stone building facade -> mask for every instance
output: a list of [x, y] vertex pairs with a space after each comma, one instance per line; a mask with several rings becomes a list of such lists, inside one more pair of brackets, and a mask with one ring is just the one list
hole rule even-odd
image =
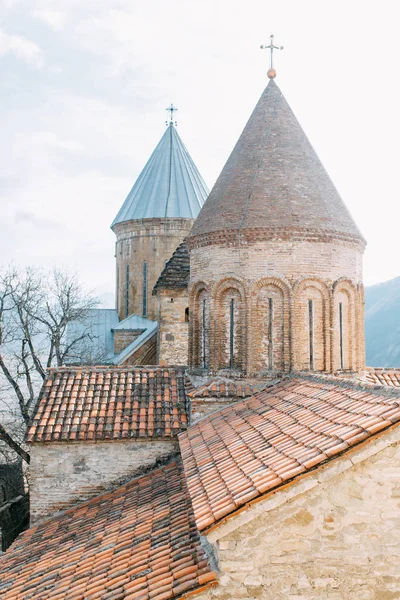
[[27, 439], [30, 446], [30, 486], [31, 520], [36, 521], [59, 511], [91, 498], [136, 476], [178, 453], [177, 434], [186, 428], [189, 421], [185, 391], [185, 379], [183, 370], [149, 368], [87, 367], [65, 367], [50, 370], [43, 386], [33, 419], [28, 429]]
[[30, 451], [31, 460], [30, 467], [30, 511], [32, 523], [91, 498], [134, 477], [148, 469], [155, 466], [158, 462], [176, 454], [178, 450], [176, 441], [170, 439], [135, 440], [105, 440], [78, 442], [32, 444]]
[[153, 294], [157, 299], [158, 305], [157, 320], [159, 324], [158, 333], [158, 356], [157, 361], [159, 365], [187, 365], [188, 359], [189, 308], [188, 293], [188, 288], [190, 269], [190, 264], [186, 241], [184, 241], [177, 248], [163, 270], [153, 290]]
[[277, 494], [268, 497], [209, 533], [206, 538], [212, 545], [221, 574], [218, 586], [196, 596], [198, 600], [227, 599], [304, 600], [396, 600], [400, 597], [398, 526], [398, 518], [400, 491], [400, 431], [398, 427], [394, 432], [353, 452], [291, 484]]
[[277, 85], [271, 79], [197, 219], [187, 241], [190, 253], [190, 275], [189, 300], [191, 319], [189, 339], [189, 365], [214, 371], [229, 369], [241, 372], [270, 374], [289, 371], [358, 372], [365, 366], [364, 347], [362, 260], [365, 242]]

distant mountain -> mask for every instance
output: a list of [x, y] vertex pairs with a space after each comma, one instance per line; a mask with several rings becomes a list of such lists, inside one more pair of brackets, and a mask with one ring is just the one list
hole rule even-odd
[[365, 288], [365, 324], [366, 346], [366, 362], [368, 366], [381, 367], [400, 367], [400, 276], [383, 283], [367, 287]]

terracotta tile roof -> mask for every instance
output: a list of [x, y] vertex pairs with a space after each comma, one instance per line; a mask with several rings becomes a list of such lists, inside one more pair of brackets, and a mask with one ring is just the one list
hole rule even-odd
[[370, 383], [383, 385], [391, 387], [400, 387], [400, 369], [392, 368], [393, 369], [379, 368], [367, 368], [364, 375], [364, 380]]
[[241, 381], [233, 381], [221, 378], [217, 378], [206, 384], [192, 390], [187, 395], [192, 398], [204, 398], [208, 397], [221, 398], [244, 398], [252, 396], [260, 391], [260, 387], [265, 387], [265, 385], [257, 385]]
[[27, 433], [27, 442], [58, 442], [81, 440], [95, 440], [137, 438], [172, 438], [187, 427], [188, 418], [186, 404], [184, 371], [182, 369], [97, 367], [69, 367], [50, 370], [44, 384]]
[[204, 530], [253, 499], [342, 452], [368, 437], [400, 420], [400, 399], [390, 394], [346, 382], [329, 381], [313, 377], [289, 379], [270, 387], [251, 398], [232, 405], [201, 420], [179, 436], [184, 467], [198, 528]]
[[148, 599], [160, 600], [180, 597], [187, 591], [202, 587], [215, 581], [215, 573], [211, 570], [206, 553], [202, 548], [185, 482], [181, 462], [174, 462], [132, 481], [113, 492], [100, 496], [61, 515], [31, 528], [20, 536], [0, 561], [0, 595], [3, 600], [43, 600]]
[[191, 379], [187, 374], [185, 377], [185, 387], [186, 395], [187, 395], [195, 389], [195, 385], [193, 383]]
[[160, 289], [188, 288], [190, 272], [190, 263], [189, 254], [185, 240], [178, 247], [166, 264], [157, 281], [153, 289], [153, 295]]

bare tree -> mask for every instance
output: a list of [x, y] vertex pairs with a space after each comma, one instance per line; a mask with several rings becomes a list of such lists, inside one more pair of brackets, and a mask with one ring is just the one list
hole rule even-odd
[[71, 339], [67, 334], [67, 326], [73, 322], [85, 322], [89, 312], [98, 305], [98, 300], [91, 294], [84, 291], [76, 276], [64, 270], [56, 269], [49, 273], [30, 268], [21, 273], [13, 268], [0, 273], [0, 374], [3, 378], [0, 382], [0, 395], [6, 408], [0, 411], [0, 420], [3, 412], [14, 416], [0, 426], [0, 439], [27, 461], [29, 457], [23, 447], [21, 435], [15, 434], [28, 423], [48, 368], [52, 366], [61, 366], [72, 356], [76, 356], [84, 343], [90, 338], [90, 332], [81, 327], [80, 333]]

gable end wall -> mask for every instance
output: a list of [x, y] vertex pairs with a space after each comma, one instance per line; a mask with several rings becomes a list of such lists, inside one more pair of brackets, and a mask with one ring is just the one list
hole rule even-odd
[[[318, 470], [300, 483], [305, 491], [267, 512], [260, 503], [253, 506], [258, 516], [214, 542], [220, 570], [219, 586], [199, 595], [199, 600], [222, 599], [313, 600], [397, 600], [400, 596], [400, 580], [398, 567], [400, 563], [400, 427], [392, 444], [363, 462], [348, 464], [342, 473], [343, 461], [352, 461], [351, 453], [332, 462], [330, 474], [334, 468], [338, 474], [327, 480], [323, 470]], [[278, 502], [283, 490], [269, 496], [272, 503]], [[214, 538], [219, 534], [218, 528], [208, 536]]]
[[91, 498], [118, 484], [139, 474], [142, 470], [155, 465], [156, 461], [174, 454], [178, 451], [177, 443], [172, 440], [130, 440], [120, 441], [116, 440], [93, 442], [31, 444], [30, 481], [31, 522], [50, 516], [54, 513]]

